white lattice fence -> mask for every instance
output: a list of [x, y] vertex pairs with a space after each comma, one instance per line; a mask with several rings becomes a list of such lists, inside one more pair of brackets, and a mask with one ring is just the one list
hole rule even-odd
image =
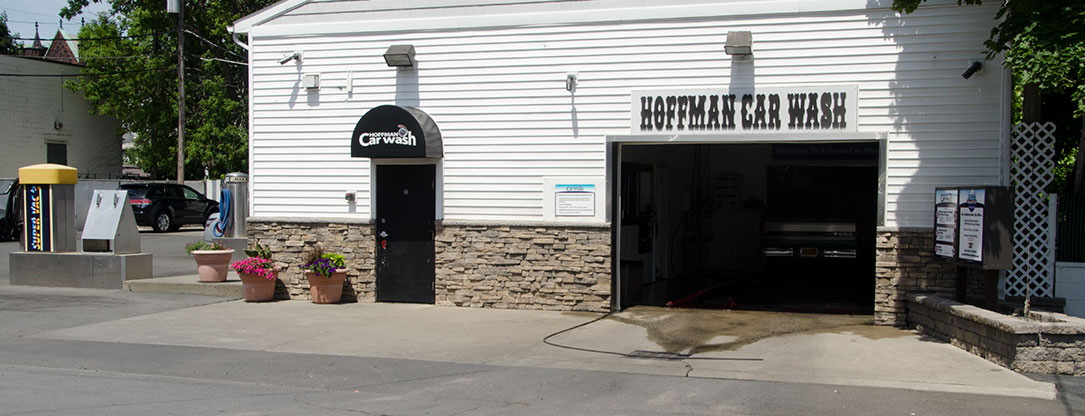
[[1052, 296], [1054, 285], [1054, 229], [1049, 220], [1054, 213], [1043, 190], [1053, 179], [1052, 169], [1054, 161], [1055, 124], [1050, 122], [1044, 123], [1021, 123], [1014, 127], [1012, 175], [1015, 197], [1014, 250], [1013, 268], [1008, 271], [1005, 291], [1007, 296]]

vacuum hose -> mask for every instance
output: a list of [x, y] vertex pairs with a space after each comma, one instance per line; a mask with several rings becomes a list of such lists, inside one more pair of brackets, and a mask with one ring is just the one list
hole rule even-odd
[[218, 220], [214, 225], [212, 232], [215, 237], [223, 237], [230, 224], [232, 215], [231, 214], [231, 194], [229, 190], [225, 188], [221, 190], [220, 214]]

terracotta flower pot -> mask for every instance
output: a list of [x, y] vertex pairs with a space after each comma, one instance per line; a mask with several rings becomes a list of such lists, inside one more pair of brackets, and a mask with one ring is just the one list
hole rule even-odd
[[242, 282], [244, 298], [247, 302], [265, 302], [273, 300], [276, 286], [278, 271], [275, 271], [276, 278], [270, 279], [246, 273], [238, 273]]
[[324, 277], [312, 272], [305, 271], [305, 275], [309, 281], [311, 298], [313, 303], [322, 304], [330, 304], [339, 302], [343, 292], [343, 286], [346, 276], [347, 269], [338, 269], [329, 277]]
[[191, 252], [198, 266], [199, 282], [223, 282], [227, 279], [228, 268], [234, 252], [233, 248], [225, 250], [196, 250]]

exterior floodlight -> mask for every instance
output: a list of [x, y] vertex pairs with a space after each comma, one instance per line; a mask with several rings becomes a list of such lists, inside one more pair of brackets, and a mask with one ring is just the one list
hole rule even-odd
[[393, 45], [389, 47], [383, 56], [388, 66], [404, 69], [411, 69], [415, 66], [416, 62], [414, 58], [415, 52], [413, 45]]
[[752, 56], [752, 36], [750, 31], [728, 31], [725, 47], [725, 51], [728, 55], [737, 56]]
[[290, 61], [295, 60], [300, 63], [302, 58], [301, 53], [296, 51], [290, 54], [286, 55], [278, 61], [280, 65], [284, 65]]

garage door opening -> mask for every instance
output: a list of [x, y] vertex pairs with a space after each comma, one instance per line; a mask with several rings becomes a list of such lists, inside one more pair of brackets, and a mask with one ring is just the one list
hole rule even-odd
[[831, 313], [872, 313], [874, 296], [874, 247], [878, 208], [878, 142], [851, 142], [843, 143], [709, 144], [621, 144], [617, 217], [618, 308], [640, 305], [725, 309], [741, 309]]

